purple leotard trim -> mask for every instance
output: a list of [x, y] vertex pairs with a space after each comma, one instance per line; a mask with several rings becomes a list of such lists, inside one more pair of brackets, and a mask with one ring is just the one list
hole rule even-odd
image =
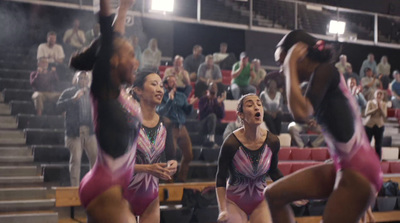
[[[159, 185], [159, 179], [153, 175], [146, 173], [135, 173], [125, 194], [126, 198], [131, 205], [132, 210], [134, 214], [138, 216], [142, 215], [149, 205], [158, 197]], [[157, 134], [155, 143], [153, 145], [150, 141], [143, 127], [139, 132], [138, 143], [138, 149], [144, 156], [141, 160], [142, 164], [148, 164], [159, 163], [161, 155], [165, 148], [166, 136], [166, 129], [162, 123], [160, 123]]]
[[380, 161], [374, 149], [371, 147], [363, 126], [357, 103], [347, 87], [343, 77], [341, 74], [339, 86], [347, 100], [351, 109], [354, 120], [354, 134], [350, 140], [345, 143], [337, 142], [329, 132], [323, 131], [325, 138], [325, 140], [330, 150], [331, 155], [334, 159], [335, 165], [337, 171], [346, 168], [354, 169], [360, 173], [369, 180], [378, 192], [382, 185], [383, 179], [382, 181], [383, 174], [380, 165]]
[[[115, 159], [104, 152], [100, 146], [96, 162], [94, 166], [82, 180], [80, 184], [79, 193], [82, 205], [86, 208], [92, 200], [110, 188], [110, 187], [118, 185], [122, 187], [122, 190], [126, 190], [129, 184], [129, 180], [133, 174], [136, 154], [136, 142], [134, 142], [129, 150], [123, 155]], [[138, 117], [141, 121], [141, 116], [140, 107], [136, 101], [126, 94], [124, 90], [121, 90], [118, 100], [123, 108], [133, 117]], [[97, 100], [92, 97], [94, 115], [92, 117], [97, 117], [96, 113], [97, 109]]]
[[271, 162], [272, 152], [266, 144], [263, 151], [260, 156], [259, 162], [256, 168], [254, 168], [252, 163], [245, 150], [241, 146], [236, 153], [232, 161], [235, 169], [238, 175], [242, 175], [240, 178], [240, 182], [234, 185], [227, 185], [227, 198], [232, 201], [248, 215], [250, 215], [254, 210], [264, 199], [263, 192], [266, 186], [266, 174], [270, 167]]

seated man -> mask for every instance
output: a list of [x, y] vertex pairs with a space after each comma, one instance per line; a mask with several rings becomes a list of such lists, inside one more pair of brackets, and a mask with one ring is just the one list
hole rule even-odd
[[205, 95], [208, 87], [211, 82], [217, 84], [219, 96], [221, 95], [221, 94], [224, 90], [224, 86], [222, 83], [222, 76], [220, 68], [216, 65], [214, 64], [213, 57], [212, 55], [207, 55], [204, 63], [201, 64], [197, 73], [198, 76], [197, 81], [195, 87], [195, 96], [199, 98]]
[[227, 43], [221, 43], [220, 46], [220, 51], [213, 54], [213, 57], [214, 63], [220, 67], [220, 69], [224, 70], [228, 70], [232, 68], [233, 64], [237, 61], [235, 55], [232, 53], [228, 53], [227, 51], [228, 47]]
[[[324, 137], [322, 134], [321, 128], [314, 119], [312, 119], [306, 124], [302, 124], [294, 122], [291, 122], [288, 126], [288, 130], [291, 136], [292, 140], [292, 143], [294, 140], [295, 145], [301, 148], [308, 147], [318, 147], [322, 145], [324, 141]], [[300, 136], [300, 134], [308, 133], [306, 132], [311, 131], [318, 134], [318, 136], [315, 140], [307, 142], [306, 146]]]
[[202, 53], [203, 48], [199, 45], [194, 45], [196, 46], [193, 46], [192, 54], [187, 56], [184, 60], [184, 66], [185, 70], [187, 70], [190, 76], [191, 81], [195, 82], [197, 78], [197, 72], [201, 63], [205, 62], [205, 58], [203, 54]]
[[57, 109], [63, 112], [66, 112], [65, 119], [65, 143], [70, 152], [70, 161], [69, 163], [70, 179], [71, 186], [79, 186], [82, 154], [83, 150], [85, 151], [89, 160], [90, 167], [93, 167], [97, 157], [97, 142], [94, 133], [94, 127], [93, 129], [91, 102], [89, 88], [89, 75], [83, 71], [78, 71], [75, 76], [76, 80], [73, 87], [64, 90], [57, 102]]
[[183, 64], [183, 57], [179, 55], [176, 55], [174, 59], [173, 67], [170, 67], [166, 69], [164, 75], [163, 80], [166, 80], [168, 77], [173, 76], [175, 77], [177, 90], [183, 93], [187, 96], [188, 98], [192, 90], [192, 87], [190, 83], [190, 80], [188, 72], [184, 69]]
[[38, 63], [41, 58], [43, 58], [47, 59], [47, 62], [52, 66], [57, 66], [58, 64], [62, 64], [65, 57], [64, 51], [62, 46], [58, 44], [56, 44], [57, 38], [57, 34], [53, 31], [51, 31], [47, 33], [47, 42], [39, 45], [37, 51], [37, 57]]
[[263, 82], [266, 76], [266, 72], [261, 66], [260, 60], [259, 59], [255, 59], [252, 61], [253, 69], [253, 70], [255, 74], [255, 78], [252, 78], [250, 82], [250, 84], [260, 91], [264, 90], [265, 87], [264, 82]]
[[390, 83], [389, 87], [391, 91], [392, 95], [392, 107], [398, 109], [400, 108], [400, 74], [398, 70], [396, 70], [393, 72], [393, 76], [394, 80]]
[[218, 89], [216, 83], [210, 83], [208, 89], [207, 94], [200, 98], [199, 103], [199, 117], [201, 122], [201, 126], [200, 131], [201, 135], [206, 135], [206, 141], [202, 144], [206, 146], [211, 146], [214, 148], [220, 148], [215, 142], [215, 131], [217, 123], [219, 123], [221, 119], [223, 119], [225, 115], [224, 106], [223, 102], [225, 98], [225, 93], [221, 97], [217, 97]]
[[345, 73], [343, 75], [346, 81], [348, 81], [349, 78], [354, 78], [356, 80], [356, 84], [359, 85], [360, 85], [360, 80], [359, 76], [355, 73], [353, 72], [352, 67], [350, 64], [348, 65], [346, 65], [345, 69]]
[[48, 62], [46, 58], [39, 59], [37, 71], [32, 72], [30, 75], [30, 83], [35, 92], [33, 93], [32, 97], [38, 116], [41, 116], [43, 111], [45, 101], [56, 102], [61, 94], [55, 91], [57, 85], [59, 80], [56, 72], [56, 68], [53, 66], [49, 72], [48, 67]]
[[234, 64], [232, 70], [232, 79], [231, 90], [233, 98], [233, 99], [238, 100], [241, 96], [242, 95], [250, 93], [256, 93], [256, 89], [254, 86], [250, 85], [250, 80], [251, 78], [255, 78], [255, 74], [253, 70], [253, 65], [249, 64], [249, 59], [245, 52], [240, 53], [240, 61]]

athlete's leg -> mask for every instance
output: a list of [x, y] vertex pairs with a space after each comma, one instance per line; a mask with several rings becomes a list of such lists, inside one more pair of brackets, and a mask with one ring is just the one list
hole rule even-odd
[[250, 216], [250, 223], [272, 223], [272, 221], [270, 211], [267, 202], [264, 200], [263, 202], [259, 204], [255, 210], [254, 210]]
[[139, 218], [139, 223], [156, 223], [160, 222], [160, 211], [159, 198], [157, 197], [156, 199], [151, 202], [144, 212]]

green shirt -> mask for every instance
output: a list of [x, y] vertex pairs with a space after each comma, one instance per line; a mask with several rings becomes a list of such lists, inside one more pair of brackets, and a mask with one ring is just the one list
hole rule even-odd
[[[233, 78], [233, 83], [234, 83], [241, 87], [244, 86], [248, 86], [250, 81], [250, 63], [248, 63], [243, 69], [239, 75], [234, 80]], [[240, 69], [240, 62], [236, 62], [233, 66], [233, 71], [236, 71]]]

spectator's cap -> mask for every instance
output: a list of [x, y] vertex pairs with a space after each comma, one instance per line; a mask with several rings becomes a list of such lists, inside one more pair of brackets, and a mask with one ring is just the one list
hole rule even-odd
[[246, 58], [247, 57], [248, 58], [247, 54], [245, 53], [247, 52], [241, 52], [240, 55], [240, 59]]

